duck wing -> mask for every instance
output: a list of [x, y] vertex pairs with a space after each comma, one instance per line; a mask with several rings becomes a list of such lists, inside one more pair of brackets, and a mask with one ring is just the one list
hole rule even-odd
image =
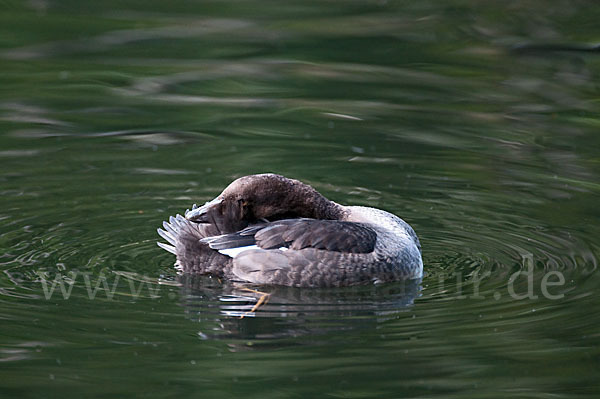
[[299, 219], [289, 219], [253, 225], [235, 233], [206, 238], [202, 240], [214, 249], [219, 250], [255, 245], [263, 249], [274, 249], [285, 248], [296, 250], [308, 248], [347, 253], [369, 253], [374, 250], [377, 234], [371, 227], [365, 224], [333, 220], [322, 220], [303, 218]]

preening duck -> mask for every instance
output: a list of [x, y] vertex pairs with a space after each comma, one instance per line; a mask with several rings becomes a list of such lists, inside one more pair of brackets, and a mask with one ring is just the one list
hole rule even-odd
[[310, 186], [299, 181], [274, 174], [261, 174], [242, 177], [234, 181], [216, 198], [199, 207], [195, 205], [183, 215], [172, 216], [157, 233], [169, 243], [157, 243], [160, 247], [176, 255], [176, 266], [184, 273], [206, 274], [242, 283], [310, 287], [334, 287], [420, 278], [423, 273], [420, 243], [413, 229], [399, 217], [380, 209], [358, 206], [343, 206], [327, 199]]

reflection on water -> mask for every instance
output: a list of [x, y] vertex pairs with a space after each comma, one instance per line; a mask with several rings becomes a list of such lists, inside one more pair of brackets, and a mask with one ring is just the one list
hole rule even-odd
[[[455, 2], [328, 2], [169, 2], [56, 2], [41, 0], [10, 4], [0, 17], [0, 195], [0, 318], [1, 397], [40, 397], [48, 394], [122, 396], [241, 396], [430, 397], [503, 396], [572, 398], [597, 396], [598, 354], [598, 206], [598, 79], [597, 24], [600, 8], [572, 1], [487, 3]], [[271, 296], [250, 314], [261, 294], [207, 278], [176, 274], [173, 257], [156, 246], [156, 228], [165, 217], [212, 198], [235, 177], [269, 170], [305, 181], [336, 202], [383, 208], [408, 220], [421, 238], [426, 274], [421, 281], [334, 290], [252, 287]]]
[[[233, 318], [291, 318], [287, 323], [278, 322], [273, 325], [272, 329], [262, 329], [256, 333], [263, 337], [281, 337], [289, 335], [312, 334], [352, 328], [359, 326], [364, 327], [365, 322], [370, 323], [394, 318], [394, 315], [412, 305], [420, 290], [420, 280], [414, 280], [381, 286], [357, 287], [330, 290], [316, 289], [303, 289], [288, 287], [269, 287], [223, 286], [206, 277], [184, 275], [179, 279], [182, 286], [185, 311], [191, 318], [200, 322], [218, 319], [227, 320]], [[267, 300], [255, 308], [262, 296]], [[230, 334], [231, 328], [224, 328]], [[204, 336], [217, 333], [214, 331]], [[311, 322], [315, 326], [311, 330]]]

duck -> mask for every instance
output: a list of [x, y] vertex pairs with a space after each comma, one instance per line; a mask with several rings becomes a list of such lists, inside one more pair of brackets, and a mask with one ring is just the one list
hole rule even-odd
[[166, 242], [158, 242], [159, 246], [176, 256], [175, 266], [181, 273], [207, 275], [241, 284], [323, 288], [375, 284], [403, 280], [420, 279], [424, 275], [420, 241], [412, 227], [398, 216], [380, 209], [362, 206], [345, 206], [329, 200], [308, 184], [273, 173], [266, 173], [240, 177], [227, 186], [217, 197], [201, 206], [195, 204], [182, 215], [171, 216], [157, 231]]

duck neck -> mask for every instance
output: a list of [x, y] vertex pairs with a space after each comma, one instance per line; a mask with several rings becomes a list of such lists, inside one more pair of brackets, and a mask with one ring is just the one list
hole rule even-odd
[[290, 216], [320, 219], [336, 220], [341, 218], [343, 214], [343, 207], [336, 203], [327, 199], [313, 188], [300, 182], [300, 185], [295, 185], [293, 189], [289, 191], [286, 200]]
[[339, 220], [343, 218], [344, 214], [344, 207], [340, 205], [333, 201], [331, 201], [321, 195], [317, 193], [320, 198], [314, 198], [312, 202], [313, 212], [312, 218], [318, 219], [335, 220]]

